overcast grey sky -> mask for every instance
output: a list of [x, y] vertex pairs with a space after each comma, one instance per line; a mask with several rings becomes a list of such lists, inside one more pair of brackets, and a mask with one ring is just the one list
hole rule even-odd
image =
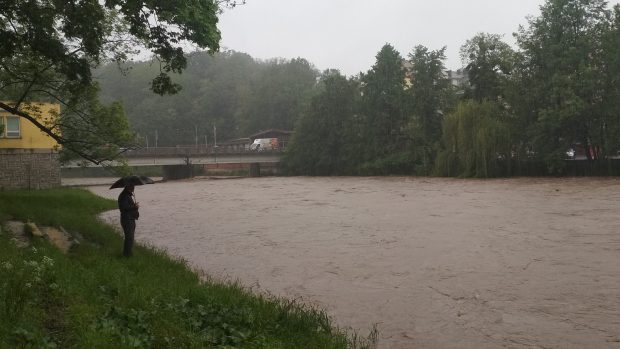
[[348, 75], [367, 71], [375, 63], [375, 55], [385, 43], [391, 43], [405, 58], [416, 45], [423, 45], [433, 50], [447, 45], [447, 68], [456, 69], [461, 67], [459, 47], [478, 32], [503, 34], [506, 42], [514, 44], [512, 33], [517, 31], [519, 25], [527, 25], [526, 15], [540, 15], [539, 7], [545, 0], [295, 0], [247, 0], [247, 4], [225, 12], [221, 17], [219, 27], [222, 33], [222, 48], [245, 52], [256, 58], [263, 59], [278, 57], [287, 58], [304, 57], [320, 69], [335, 68]]

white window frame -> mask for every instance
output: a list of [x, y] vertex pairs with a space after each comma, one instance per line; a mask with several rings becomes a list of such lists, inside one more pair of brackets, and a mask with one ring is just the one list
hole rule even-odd
[[[21, 122], [20, 117], [16, 116], [6, 116], [4, 121], [5, 129], [4, 134], [5, 132], [5, 138], [7, 138], [16, 139], [21, 138]], [[9, 132], [9, 119], [17, 119], [17, 131], [11, 131], [12, 133], [10, 136]]]

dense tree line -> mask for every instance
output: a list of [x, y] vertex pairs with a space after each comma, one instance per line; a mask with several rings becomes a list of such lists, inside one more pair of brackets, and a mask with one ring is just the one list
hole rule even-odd
[[415, 47], [405, 61], [391, 45], [385, 45], [376, 56], [376, 63], [368, 72], [352, 78], [343, 77], [336, 72], [323, 73], [319, 88], [299, 120], [293, 144], [285, 156], [286, 167], [291, 173], [310, 174], [428, 174], [481, 177], [526, 174], [560, 174], [566, 172], [567, 149], [582, 149], [589, 164], [610, 166], [610, 157], [616, 156], [620, 148], [620, 5], [611, 9], [604, 0], [547, 0], [541, 7], [541, 15], [528, 19], [528, 25], [520, 28], [516, 34], [518, 49], [514, 50], [498, 35], [481, 33], [466, 42], [460, 50], [469, 83], [465, 86], [452, 86], [444, 76], [444, 49], [433, 51], [421, 46]]
[[[290, 173], [326, 175], [339, 174], [408, 174], [488, 177], [521, 174], [560, 174], [566, 171], [567, 149], [581, 149], [590, 164], [609, 164], [620, 148], [620, 5], [611, 9], [605, 0], [546, 0], [538, 17], [533, 17], [515, 33], [518, 49], [511, 48], [500, 35], [480, 33], [463, 44], [461, 54], [469, 82], [461, 86], [453, 86], [445, 73], [445, 49], [433, 50], [417, 45], [404, 57], [388, 43], [379, 50], [371, 70], [348, 78], [333, 70], [319, 72], [305, 58], [260, 61], [240, 52], [215, 53], [219, 48], [219, 33], [215, 27], [221, 6], [234, 6], [237, 1], [209, 1], [196, 8], [191, 0], [176, 0], [168, 7], [152, 1], [136, 7], [133, 2], [67, 1], [60, 7], [49, 1], [32, 3], [13, 2], [0, 10], [5, 25], [0, 27], [0, 108], [30, 121], [74, 153], [97, 163], [112, 158], [120, 147], [149, 145], [214, 144], [213, 131], [216, 127], [219, 142], [271, 128], [295, 129], [296, 133], [283, 161]], [[64, 105], [60, 116], [38, 122], [27, 101], [52, 100]], [[142, 45], [154, 54], [152, 62], [128, 62], [128, 58]], [[191, 41], [208, 50], [186, 56], [178, 42]]]
[[246, 54], [230, 51], [214, 55], [195, 53], [188, 57], [184, 75], [170, 75], [183, 88], [173, 96], [161, 97], [150, 93], [148, 81], [159, 71], [159, 65], [145, 62], [122, 65], [108, 65], [95, 72], [105, 101], [121, 100], [141, 146], [154, 145], [156, 134], [159, 146], [213, 142], [214, 126], [220, 141], [241, 137], [269, 128], [295, 129], [296, 134], [284, 160], [285, 167], [292, 173], [325, 175], [338, 174], [408, 174], [488, 177], [527, 174], [560, 174], [566, 172], [567, 149], [580, 149], [591, 163], [603, 163], [620, 150], [620, 11], [618, 6], [611, 10], [604, 0], [548, 0], [541, 8], [541, 13], [516, 32], [518, 49], [511, 48], [500, 35], [480, 33], [463, 44], [460, 54], [469, 83], [458, 86], [451, 84], [445, 73], [445, 48], [432, 50], [420, 45], [415, 47], [404, 57], [388, 44], [381, 48], [371, 70], [348, 78], [333, 69], [320, 73], [305, 59], [258, 61]]
[[348, 79], [336, 71], [327, 71], [321, 79], [321, 86], [310, 102], [309, 107], [301, 117], [291, 147], [287, 152], [284, 160], [286, 168], [292, 173], [317, 174], [431, 174], [441, 131], [442, 115], [452, 109], [456, 98], [455, 90], [444, 75], [445, 49], [434, 51], [418, 45], [405, 60], [391, 45], [387, 44], [376, 55], [376, 62], [368, 72]]
[[213, 55], [203, 52], [191, 54], [187, 59], [187, 66], [183, 74], [171, 76], [182, 87], [175, 95], [159, 97], [148, 90], [148, 80], [159, 69], [157, 65], [145, 62], [117, 65], [107, 65], [96, 71], [96, 78], [101, 88], [104, 101], [122, 101], [128, 118], [139, 137], [140, 144], [146, 147], [147, 137], [150, 146], [154, 146], [156, 134], [158, 139], [157, 146], [169, 146], [195, 144], [196, 140], [201, 144], [213, 144], [215, 126], [218, 142], [247, 136], [262, 130], [273, 128], [292, 130], [298, 117], [305, 108], [316, 85], [319, 72], [306, 60], [301, 58], [289, 60], [275, 59], [264, 61], [255, 60], [247, 54], [229, 51]]

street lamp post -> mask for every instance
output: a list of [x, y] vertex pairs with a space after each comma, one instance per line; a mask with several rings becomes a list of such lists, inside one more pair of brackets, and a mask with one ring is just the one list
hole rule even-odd
[[197, 125], [195, 125], [195, 147], [198, 148], [198, 134]]
[[214, 136], [214, 153], [215, 163], [217, 163], [217, 138], [216, 127], [214, 124], [213, 128]]

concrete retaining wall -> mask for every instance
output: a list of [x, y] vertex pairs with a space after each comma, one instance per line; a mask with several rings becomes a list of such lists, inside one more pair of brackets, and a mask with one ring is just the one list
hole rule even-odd
[[205, 171], [208, 173], [216, 171], [234, 171], [243, 170], [248, 171], [248, 175], [252, 177], [257, 177], [263, 175], [277, 175], [280, 173], [279, 168], [279, 162], [258, 162], [254, 163], [213, 163], [205, 164], [204, 167]]
[[60, 187], [61, 182], [59, 156], [57, 152], [49, 149], [0, 149], [0, 190], [17, 189], [42, 189]]
[[162, 165], [163, 173], [163, 178], [166, 180], [174, 180], [191, 178], [194, 176], [193, 165]]

